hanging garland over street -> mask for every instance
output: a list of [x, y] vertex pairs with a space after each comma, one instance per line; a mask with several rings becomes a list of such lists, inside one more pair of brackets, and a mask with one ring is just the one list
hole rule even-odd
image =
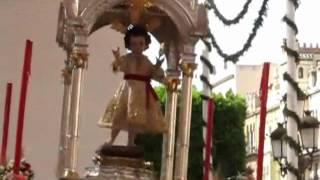
[[249, 6], [252, 1], [253, 0], [247, 0], [243, 7], [243, 8], [240, 12], [236, 17], [232, 19], [228, 19], [222, 15], [222, 14], [218, 9], [215, 3], [214, 4], [214, 0], [208, 0], [206, 6], [209, 9], [213, 9], [213, 11], [215, 14], [219, 19], [221, 21], [226, 25], [230, 25], [239, 23], [239, 22], [244, 16], [247, 13], [248, 9]]
[[234, 63], [236, 63], [238, 61], [239, 57], [243, 55], [251, 46], [252, 42], [255, 37], [257, 33], [257, 30], [262, 26], [264, 18], [267, 14], [266, 15], [268, 0], [263, 0], [263, 2], [258, 14], [259, 14], [257, 19], [256, 19], [254, 23], [254, 28], [253, 26], [252, 31], [249, 36], [246, 42], [243, 46], [242, 49], [232, 54], [228, 54], [223, 51], [216, 41], [215, 37], [214, 36], [210, 31], [209, 34], [209, 38], [211, 39], [211, 43], [213, 47], [217, 50], [217, 52], [220, 56], [224, 58], [225, 61], [231, 61]]

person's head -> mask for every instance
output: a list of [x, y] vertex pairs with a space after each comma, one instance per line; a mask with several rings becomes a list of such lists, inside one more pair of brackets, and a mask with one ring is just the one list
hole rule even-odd
[[124, 40], [125, 42], [125, 47], [130, 50], [131, 50], [133, 54], [141, 54], [144, 50], [148, 48], [149, 44], [151, 43], [151, 39], [147, 31], [144, 27], [140, 26], [132, 26], [134, 27], [130, 27], [125, 34]]

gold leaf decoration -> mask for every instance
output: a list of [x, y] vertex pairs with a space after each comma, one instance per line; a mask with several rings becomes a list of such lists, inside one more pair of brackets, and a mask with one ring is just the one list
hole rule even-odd
[[141, 13], [144, 9], [145, 8], [151, 5], [151, 1], [153, 0], [127, 0], [126, 3], [128, 6], [129, 4], [129, 10], [131, 22], [133, 24], [138, 24], [140, 19]]
[[123, 23], [118, 20], [116, 20], [111, 23], [111, 28], [119, 32], [123, 32], [122, 33], [126, 31], [126, 27]]
[[127, 0], [127, 4], [129, 4], [131, 8], [137, 9], [141, 11], [141, 10], [150, 5], [152, 0]]
[[162, 23], [162, 21], [158, 18], [154, 17], [150, 19], [147, 24], [147, 27], [149, 31], [152, 31], [158, 28]]

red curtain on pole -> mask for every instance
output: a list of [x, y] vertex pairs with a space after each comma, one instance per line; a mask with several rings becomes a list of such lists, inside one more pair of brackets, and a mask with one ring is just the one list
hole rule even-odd
[[263, 161], [264, 149], [265, 126], [266, 118], [266, 109], [268, 94], [268, 85], [269, 75], [270, 63], [264, 63], [263, 68], [261, 81], [260, 86], [260, 117], [259, 136], [258, 154], [257, 161], [257, 180], [262, 180]]
[[207, 102], [208, 102], [207, 120], [206, 138], [205, 147], [205, 152], [204, 169], [204, 173], [203, 180], [208, 180], [209, 178], [209, 171], [210, 163], [211, 151], [212, 147], [211, 146], [213, 130], [213, 117], [215, 106], [213, 101], [210, 97]]

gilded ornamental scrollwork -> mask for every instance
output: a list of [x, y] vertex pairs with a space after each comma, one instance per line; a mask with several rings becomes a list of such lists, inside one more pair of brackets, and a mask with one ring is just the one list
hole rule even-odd
[[167, 89], [168, 90], [172, 92], [176, 92], [181, 81], [179, 81], [181, 80], [175, 77], [166, 77], [166, 81], [165, 79], [166, 83]]
[[87, 68], [88, 60], [88, 55], [89, 57], [88, 53], [84, 52], [75, 52], [73, 53], [72, 53], [70, 58], [71, 58], [72, 63], [74, 67], [79, 68]]
[[184, 76], [192, 77], [193, 75], [194, 70], [197, 68], [197, 64], [193, 62], [188, 62], [182, 61], [179, 66], [180, 66], [180, 67], [182, 71]]

